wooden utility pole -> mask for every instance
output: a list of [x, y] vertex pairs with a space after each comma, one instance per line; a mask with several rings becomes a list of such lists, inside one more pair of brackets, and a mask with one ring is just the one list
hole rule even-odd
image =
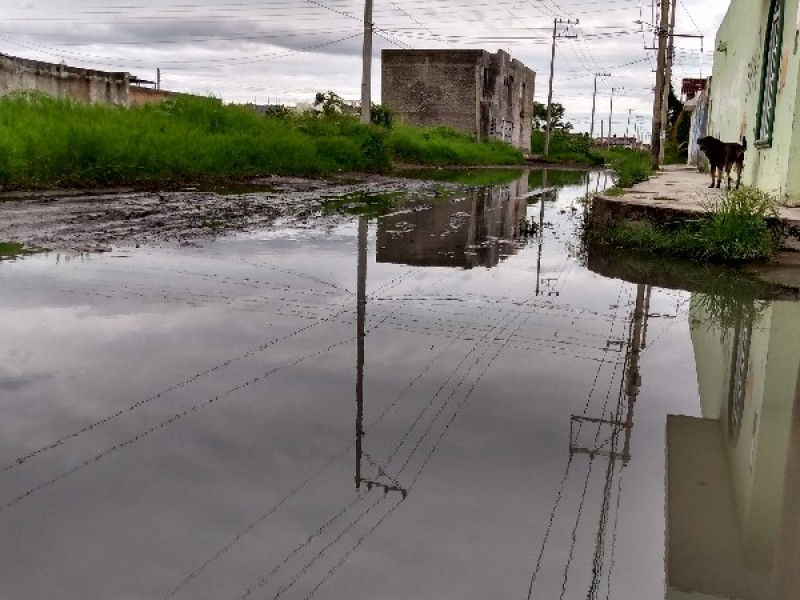
[[599, 76], [608, 77], [611, 75], [608, 73], [595, 73], [594, 80], [594, 84], [593, 99], [591, 119], [590, 134], [590, 138], [594, 139], [593, 138], [594, 127], [595, 119], [596, 97], [597, 91], [597, 79]]
[[361, 101], [361, 123], [368, 124], [371, 120], [371, 84], [372, 62], [373, 12], [373, 0], [365, 0], [364, 17], [364, 27], [362, 61], [362, 78]]
[[557, 28], [558, 24], [579, 24], [578, 20], [573, 21], [554, 18], [553, 23], [551, 57], [549, 79], [548, 95], [546, 121], [546, 132], [544, 148], [544, 155], [548, 157], [551, 132], [552, 104], [553, 81], [554, 73], [554, 61], [557, 37], [563, 37], [576, 38], [576, 35], [562, 36], [557, 34]]
[[656, 86], [654, 98], [653, 117], [653, 122], [651, 136], [651, 161], [653, 169], [659, 169], [660, 163], [663, 121], [662, 120], [662, 106], [664, 94], [667, 35], [669, 11], [668, 0], [661, 0], [661, 11], [660, 24], [658, 30], [658, 49], [656, 73]]
[[[677, 0], [672, 0], [669, 30], [669, 39], [667, 47], [663, 92], [662, 97], [661, 113], [662, 129], [666, 132], [668, 125], [668, 118], [669, 98], [671, 86], [672, 68], [674, 57], [674, 38]], [[659, 146], [659, 164], [664, 164], [665, 144], [666, 136], [661, 136], [665, 139]]]

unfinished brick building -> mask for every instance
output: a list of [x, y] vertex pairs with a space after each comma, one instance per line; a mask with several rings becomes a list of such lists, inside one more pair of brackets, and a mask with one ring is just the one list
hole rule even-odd
[[491, 138], [501, 140], [525, 151], [530, 152], [535, 72], [501, 50], [494, 54], [481, 50], [382, 50], [382, 101], [401, 119], [408, 123], [423, 126], [446, 125], [472, 134], [481, 139]]

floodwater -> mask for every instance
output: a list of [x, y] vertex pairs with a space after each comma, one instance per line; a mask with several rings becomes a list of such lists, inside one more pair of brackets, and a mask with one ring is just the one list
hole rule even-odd
[[797, 401], [800, 358], [800, 308], [791, 289], [771, 290], [726, 271], [693, 271], [676, 264], [588, 254], [578, 240], [585, 192], [606, 185], [604, 173], [548, 172], [497, 174], [404, 197], [341, 199], [309, 220], [280, 220], [268, 228], [207, 241], [199, 247], [118, 249], [104, 255], [46, 253], [0, 263], [0, 598], [7, 599], [439, 599], [690, 598], [797, 598], [800, 581], [800, 416]]

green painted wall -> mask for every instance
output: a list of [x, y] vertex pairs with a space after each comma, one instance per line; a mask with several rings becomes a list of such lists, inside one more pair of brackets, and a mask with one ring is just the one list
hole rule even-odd
[[766, 148], [756, 148], [757, 115], [761, 94], [765, 39], [770, 0], [733, 0], [716, 36], [709, 125], [709, 133], [725, 141], [738, 141], [744, 134], [748, 139], [748, 147], [742, 181], [774, 194], [783, 202], [792, 205], [800, 204], [800, 170], [790, 165], [800, 165], [800, 130], [794, 127], [795, 116], [800, 114], [800, 96], [798, 92], [798, 0], [785, 0], [779, 84], [776, 101], [776, 112], [772, 144]]

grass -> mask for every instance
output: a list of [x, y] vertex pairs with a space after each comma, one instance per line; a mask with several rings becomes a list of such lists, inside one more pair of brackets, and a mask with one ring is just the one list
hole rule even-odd
[[591, 234], [594, 241], [610, 246], [637, 250], [656, 254], [663, 253], [701, 260], [725, 262], [737, 262], [770, 257], [779, 245], [780, 235], [775, 218], [775, 199], [762, 191], [747, 187], [726, 193], [718, 202], [706, 206], [708, 212], [699, 219], [685, 221], [673, 227], [658, 226], [649, 222], [623, 223]]
[[11, 257], [18, 256], [25, 253], [26, 250], [23, 244], [12, 242], [0, 242], [0, 259], [4, 257]]
[[[551, 134], [549, 150], [547, 158], [557, 161], [570, 162], [595, 166], [603, 165], [605, 160], [603, 155], [595, 148], [590, 138], [581, 134], [575, 134], [560, 130], [553, 130]], [[546, 134], [542, 131], [534, 131], [531, 138], [532, 154], [543, 155]]]
[[506, 185], [521, 178], [524, 171], [513, 169], [492, 169], [488, 168], [472, 169], [429, 169], [414, 169], [402, 170], [398, 174], [404, 177], [437, 181], [448, 183], [477, 186], [491, 186]]
[[361, 125], [356, 117], [343, 114], [320, 116], [315, 114], [263, 116], [244, 106], [225, 105], [213, 98], [179, 96], [161, 103], [128, 109], [114, 106], [87, 105], [65, 100], [58, 100], [36, 93], [9, 95], [0, 99], [0, 187], [4, 189], [34, 189], [48, 187], [81, 187], [188, 182], [214, 183], [232, 179], [273, 174], [301, 176], [324, 175], [343, 171], [388, 172], [393, 160], [435, 165], [460, 164], [510, 164], [523, 162], [521, 152], [501, 142], [477, 142], [467, 135], [443, 128], [419, 129], [398, 125], [392, 130], [376, 125]]
[[637, 183], [648, 180], [652, 172], [651, 161], [649, 153], [644, 151], [621, 148], [611, 148], [601, 151], [607, 165], [615, 171], [615, 187], [623, 189], [631, 187]]
[[523, 163], [523, 155], [521, 151], [507, 144], [494, 140], [475, 141], [472, 136], [443, 126], [427, 128], [412, 127], [398, 122], [394, 126], [389, 137], [389, 142], [393, 159], [399, 163], [419, 164], [440, 166], [457, 165], [514, 165]]

